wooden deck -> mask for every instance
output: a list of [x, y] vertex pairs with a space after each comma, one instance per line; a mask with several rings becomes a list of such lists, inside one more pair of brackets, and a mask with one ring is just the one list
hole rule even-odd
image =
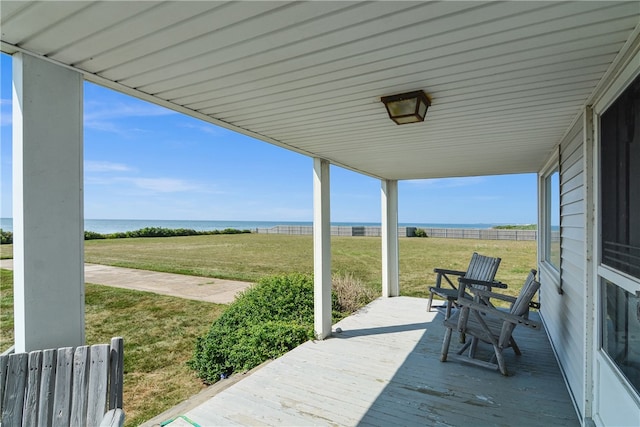
[[[515, 335], [523, 354], [517, 358], [510, 350], [506, 357], [511, 376], [503, 377], [497, 372], [453, 361], [443, 363], [439, 361], [443, 331], [441, 313], [426, 313], [426, 299], [398, 297], [377, 300], [361, 311], [333, 326], [342, 330], [329, 339], [302, 345], [184, 414], [202, 426], [227, 425], [354, 426], [358, 425], [389, 426], [427, 425], [432, 426], [495, 425], [514, 426], [578, 426], [579, 422], [545, 333], [516, 327]], [[451, 350], [457, 349], [459, 344], [454, 336]]]

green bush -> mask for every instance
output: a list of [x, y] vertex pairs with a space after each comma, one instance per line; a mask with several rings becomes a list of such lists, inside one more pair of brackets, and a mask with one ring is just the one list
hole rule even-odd
[[428, 237], [428, 236], [425, 230], [420, 228], [417, 228], [415, 231], [415, 237]]
[[211, 384], [234, 372], [246, 371], [269, 359], [278, 357], [306, 341], [314, 338], [313, 320], [314, 308], [313, 280], [310, 276], [297, 274], [276, 276], [263, 279], [255, 286], [243, 292], [213, 324], [205, 336], [198, 338], [193, 358], [187, 363], [205, 383]]
[[12, 244], [13, 242], [13, 236], [12, 232], [6, 231], [0, 229], [0, 244]]
[[500, 225], [492, 227], [492, 229], [507, 230], [537, 230], [537, 225], [535, 224], [530, 224], [526, 225]]
[[241, 230], [229, 228], [222, 230], [216, 230], [198, 231], [191, 229], [180, 228], [178, 229], [171, 229], [159, 227], [148, 227], [140, 229], [124, 232], [117, 232], [106, 234], [102, 234], [85, 230], [85, 240], [100, 239], [136, 238], [147, 237], [165, 237], [184, 236], [207, 235], [232, 234], [251, 233], [251, 230]]
[[105, 239], [105, 236], [102, 234], [96, 232], [90, 231], [85, 231], [84, 234], [84, 239], [86, 240]]

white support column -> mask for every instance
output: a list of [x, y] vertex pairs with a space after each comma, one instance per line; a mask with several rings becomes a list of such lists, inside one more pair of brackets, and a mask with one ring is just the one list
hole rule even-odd
[[399, 295], [399, 260], [398, 237], [398, 182], [395, 180], [382, 180], [381, 193], [382, 215], [382, 297], [391, 297]]
[[83, 154], [83, 79], [81, 74], [27, 54], [18, 53], [13, 56], [13, 199], [15, 352], [46, 348], [83, 345], [85, 340], [84, 301]]
[[330, 197], [330, 165], [328, 161], [314, 157], [314, 223], [313, 230], [314, 252], [314, 326], [317, 339], [323, 339], [331, 335], [332, 318], [331, 295], [331, 250]]

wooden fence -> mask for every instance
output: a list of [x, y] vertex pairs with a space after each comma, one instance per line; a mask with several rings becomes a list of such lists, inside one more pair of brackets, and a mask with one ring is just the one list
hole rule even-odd
[[[444, 228], [420, 228], [425, 231], [428, 237], [441, 238], [473, 239], [484, 240], [501, 240], [534, 241], [537, 239], [537, 230], [478, 229]], [[331, 226], [331, 236], [356, 236], [381, 237], [381, 227], [377, 226]], [[300, 226], [281, 225], [270, 228], [258, 228], [252, 231], [261, 234], [313, 235], [313, 226]], [[398, 227], [398, 235], [401, 237], [415, 237], [416, 227]]]

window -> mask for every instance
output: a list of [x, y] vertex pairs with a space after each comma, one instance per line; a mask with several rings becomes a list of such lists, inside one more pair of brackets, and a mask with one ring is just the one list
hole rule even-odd
[[603, 264], [640, 279], [640, 75], [632, 83], [601, 117], [601, 211], [602, 215], [601, 232], [601, 255]]
[[602, 334], [603, 338], [602, 347], [638, 392], [640, 389], [640, 298], [628, 292], [609, 281], [603, 279], [604, 322]]
[[557, 168], [545, 177], [545, 187], [546, 201], [544, 227], [544, 243], [545, 241], [544, 260], [557, 270], [560, 271], [560, 196], [559, 173]]
[[636, 391], [640, 390], [640, 76], [638, 76], [600, 117], [600, 197], [601, 229], [600, 249], [602, 309], [601, 330], [601, 346]]

